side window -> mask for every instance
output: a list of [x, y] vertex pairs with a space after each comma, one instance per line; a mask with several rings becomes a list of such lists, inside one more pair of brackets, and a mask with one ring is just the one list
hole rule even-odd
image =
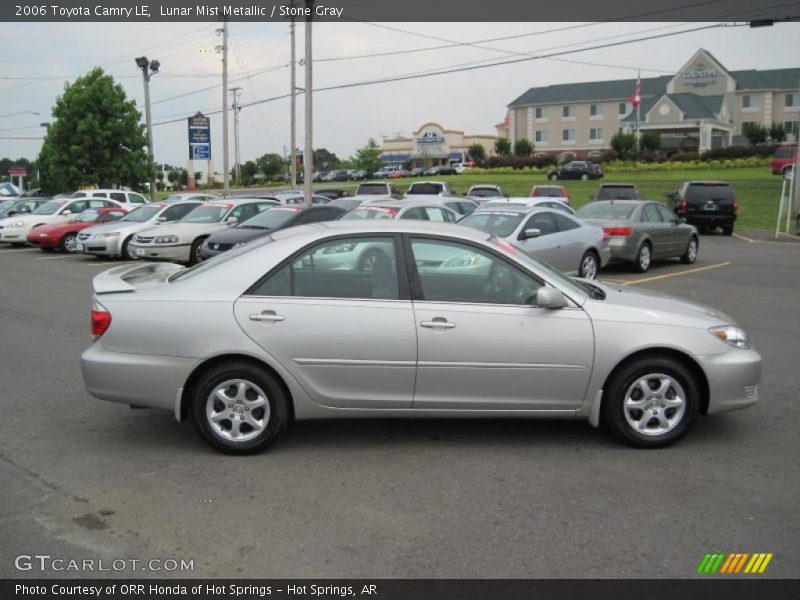
[[256, 213], [254, 214], [257, 214], [272, 207], [277, 205], [270, 203], [264, 202], [262, 203], [258, 203], [256, 206]]
[[543, 212], [531, 216], [523, 229], [537, 229], [540, 231], [540, 235], [542, 236], [554, 233], [558, 231], [555, 220], [555, 214], [547, 212]]
[[402, 219], [419, 220], [428, 220], [428, 217], [425, 211], [419, 207], [408, 209], [400, 218]]
[[[71, 211], [72, 214], [77, 214], [85, 210], [90, 207], [90, 201], [86, 200], [76, 201], [72, 203], [65, 209]], [[101, 207], [103, 205], [98, 205], [92, 204], [93, 208], [97, 207]], [[91, 202], [96, 202], [95, 200]]]
[[128, 201], [132, 203], [140, 204], [144, 204], [148, 201], [142, 196], [138, 194], [133, 193], [129, 193], [128, 196]]
[[554, 217], [559, 230], [560, 231], [567, 231], [579, 228], [580, 224], [573, 220], [569, 218], [559, 214], [554, 214], [553, 217]]
[[399, 299], [396, 255], [393, 237], [341, 239], [322, 243], [307, 251], [269, 277], [251, 294], [261, 296], [283, 296], [364, 299]]
[[[96, 192], [92, 194], [93, 199], [94, 198], [107, 198], [108, 196], [109, 195], [105, 192]], [[124, 203], [124, 198], [123, 200]], [[124, 197], [124, 193], [123, 196]]]
[[88, 201], [90, 208], [101, 208], [118, 207], [118, 205], [107, 200], [98, 199], [94, 199]]
[[255, 214], [256, 210], [256, 204], [243, 204], [233, 209], [229, 217], [235, 217], [238, 221], [240, 223], [248, 219]]
[[657, 210], [655, 205], [648, 204], [643, 207], [642, 214], [642, 222], [653, 223], [658, 223], [662, 222], [661, 216]]
[[178, 220], [190, 212], [200, 204], [177, 204], [169, 207], [159, 216], [169, 222]]
[[677, 216], [664, 206], [659, 204], [660, 205], [655, 205], [657, 210], [661, 217], [664, 222], [669, 223], [678, 223]]
[[442, 210], [446, 222], [456, 222], [461, 215], [454, 210]]
[[103, 213], [100, 219], [100, 222], [111, 222], [116, 221], [120, 219], [125, 216], [125, 212], [121, 210], [110, 210], [112, 211], [107, 211]]
[[109, 195], [111, 199], [115, 200], [122, 203], [126, 203], [126, 197], [125, 193], [121, 192], [111, 192]]
[[424, 300], [438, 302], [524, 305], [530, 303], [531, 299], [542, 284], [516, 267], [489, 253], [467, 245], [452, 242], [412, 239], [412, 252], [421, 284]]
[[460, 202], [459, 205], [461, 209], [460, 212], [465, 215], [470, 214], [476, 209], [475, 205], [471, 203], [467, 202]]
[[446, 221], [444, 213], [440, 208], [434, 207], [425, 207], [424, 209], [429, 221], [442, 222]]
[[319, 219], [319, 211], [313, 210], [307, 210], [302, 214], [298, 217], [294, 224], [297, 225], [307, 224], [317, 222]]

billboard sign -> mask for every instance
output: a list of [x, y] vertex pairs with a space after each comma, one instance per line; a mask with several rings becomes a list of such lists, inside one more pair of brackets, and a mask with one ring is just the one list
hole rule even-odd
[[188, 125], [189, 157], [192, 160], [210, 160], [211, 156], [210, 145], [210, 119], [198, 112], [195, 116], [188, 118]]

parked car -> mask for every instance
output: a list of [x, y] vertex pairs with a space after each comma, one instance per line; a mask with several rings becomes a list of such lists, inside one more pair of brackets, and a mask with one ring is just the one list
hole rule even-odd
[[192, 200], [176, 200], [169, 202], [148, 203], [132, 211], [116, 222], [91, 226], [78, 234], [78, 251], [95, 256], [119, 256], [129, 259], [137, 258], [131, 252], [130, 244], [135, 234], [158, 225], [177, 221], [202, 204], [201, 200], [196, 198]]
[[602, 227], [609, 245], [613, 259], [621, 261], [631, 262], [638, 271], [645, 272], [651, 267], [652, 261], [677, 257], [684, 263], [691, 264], [695, 262], [699, 248], [699, 237], [696, 227], [680, 222], [674, 213], [661, 203], [648, 201], [614, 200], [616, 201], [598, 201], [586, 205], [577, 212], [577, 216], [585, 222]]
[[229, 229], [213, 234], [206, 239], [200, 250], [201, 257], [205, 260], [275, 231], [301, 225], [335, 220], [347, 212], [344, 208], [333, 206], [302, 206], [277, 206], [264, 211]]
[[530, 193], [530, 197], [555, 197], [560, 199], [567, 204], [570, 204], [568, 192], [565, 186], [557, 185], [533, 185]]
[[349, 170], [348, 173], [349, 179], [358, 181], [359, 180], [363, 180], [367, 179], [367, 173], [362, 170]]
[[484, 206], [459, 221], [460, 225], [474, 228], [495, 235], [536, 260], [543, 261], [565, 273], [588, 279], [595, 279], [600, 269], [608, 263], [611, 255], [602, 229], [583, 222], [558, 210], [542, 208], [496, 206]]
[[427, 170], [422, 173], [426, 176], [431, 176], [454, 175], [458, 173], [454, 170], [451, 166], [447, 165], [439, 165], [431, 168]]
[[602, 169], [599, 165], [585, 161], [571, 161], [548, 172], [548, 179], [552, 181], [558, 180], [581, 179], [579, 180], [599, 179], [603, 177], [603, 173]]
[[329, 172], [322, 178], [321, 177], [321, 181], [349, 181], [349, 175], [347, 170], [333, 170]]
[[609, 200], [640, 200], [641, 196], [637, 186], [635, 184], [619, 183], [604, 183], [599, 185], [594, 196], [589, 196], [589, 199], [594, 201]]
[[304, 197], [304, 191], [301, 189], [288, 189], [286, 190], [282, 190], [272, 193], [272, 197], [279, 201], [281, 203], [286, 203], [287, 199], [290, 199], [298, 197]]
[[0, 219], [20, 214], [30, 214], [40, 206], [49, 200], [48, 198], [39, 198], [15, 197], [0, 201]]
[[[305, 204], [305, 195], [298, 195], [300, 196], [285, 197], [283, 204], [288, 205], [301, 205]], [[329, 204], [332, 200], [329, 196], [323, 195], [315, 194], [312, 195], [311, 201], [313, 205], [325, 204]]]
[[456, 163], [452, 165], [451, 165], [456, 174], [461, 174], [471, 169], [473, 167], [470, 165], [468, 165], [464, 163]]
[[180, 220], [176, 222], [146, 229], [136, 234], [129, 246], [131, 254], [137, 258], [151, 260], [163, 260], [195, 264], [201, 260], [200, 250], [205, 239], [210, 235], [244, 221], [264, 210], [276, 205], [273, 201], [242, 198], [237, 200], [229, 199], [224, 202], [209, 202], [201, 204]]
[[454, 222], [458, 220], [459, 214], [435, 200], [425, 200], [421, 201], [409, 200], [405, 201], [393, 200], [384, 200], [361, 204], [343, 215], [340, 220], [359, 220], [392, 219], [427, 220], [441, 222]]
[[481, 204], [493, 198], [500, 198], [505, 196], [501, 186], [492, 184], [478, 184], [471, 186], [465, 195], [467, 198]]
[[411, 177], [415, 177], [422, 176], [424, 173], [426, 169], [423, 167], [417, 167], [412, 169], [409, 173], [410, 178]]
[[554, 209], [573, 216], [576, 212], [559, 198], [541, 197], [505, 197], [503, 198], [493, 198], [489, 199], [480, 206], [485, 207], [500, 207], [505, 206], [509, 207], [548, 208]]
[[332, 200], [345, 197], [349, 197], [349, 192], [345, 190], [339, 189], [324, 189], [320, 190], [314, 190], [314, 194], [328, 197]]
[[777, 175], [782, 175], [796, 164], [797, 158], [798, 144], [794, 144], [792, 145], [783, 145], [777, 148], [773, 156], [771, 164], [771, 173]]
[[103, 198], [113, 200], [124, 206], [127, 206], [131, 210], [137, 206], [148, 203], [148, 201], [145, 197], [138, 193], [124, 190], [104, 189], [93, 189], [91, 190], [80, 190], [73, 193], [70, 197], [77, 198]]
[[70, 198], [50, 199], [28, 214], [20, 214], [0, 219], [0, 242], [10, 243], [14, 245], [21, 245], [27, 243], [27, 236], [33, 228], [42, 225], [65, 222], [71, 218], [89, 208], [121, 208], [126, 211], [131, 205], [123, 205], [114, 200], [97, 198]]
[[719, 181], [688, 181], [680, 184], [675, 191], [666, 195], [674, 204], [674, 212], [688, 223], [696, 226], [702, 231], [721, 227], [723, 235], [730, 236], [733, 232], [738, 210], [738, 202], [730, 183]]
[[388, 174], [388, 178], [390, 179], [405, 178], [409, 177], [409, 173], [407, 170], [403, 169], [400, 169], [393, 171]]
[[429, 196], [450, 197], [457, 196], [447, 183], [443, 182], [429, 181], [419, 181], [411, 183], [404, 197], [409, 198], [419, 196]]
[[399, 166], [385, 166], [376, 172], [372, 174], [372, 178], [377, 179], [388, 178], [390, 174], [401, 169]]
[[[762, 361], [746, 334], [729, 316], [689, 300], [643, 290], [569, 279], [486, 233], [454, 225], [401, 221], [337, 221], [321, 227], [296, 227], [259, 240], [189, 270], [173, 264], [122, 265], [94, 277], [91, 311], [91, 343], [81, 356], [81, 372], [88, 393], [102, 400], [167, 410], [179, 420], [190, 418], [202, 439], [219, 451], [241, 455], [262, 450], [278, 439], [291, 420], [335, 418], [556, 417], [587, 420], [594, 428], [601, 424], [623, 442], [638, 447], [663, 447], [681, 439], [701, 415], [742, 409], [757, 403]], [[348, 249], [369, 242], [384, 253], [368, 269], [351, 262], [316, 260], [348, 253]]]
[[45, 251], [59, 249], [68, 253], [75, 253], [80, 251], [78, 240], [78, 233], [94, 225], [117, 221], [127, 214], [122, 208], [91, 208], [85, 210], [68, 221], [39, 226], [31, 230], [27, 237], [28, 243]]
[[203, 202], [221, 199], [218, 196], [211, 194], [192, 192], [187, 192], [185, 193], [177, 193], [171, 194], [159, 201], [159, 204], [165, 204], [189, 201], [198, 201]]
[[398, 199], [403, 197], [403, 195], [399, 188], [393, 183], [370, 182], [360, 183], [356, 190], [354, 196], [371, 196], [382, 197], [388, 199]]

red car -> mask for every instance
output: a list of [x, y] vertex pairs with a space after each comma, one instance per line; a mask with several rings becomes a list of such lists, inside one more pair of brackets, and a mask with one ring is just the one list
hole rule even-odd
[[93, 225], [115, 221], [121, 218], [127, 214], [123, 208], [94, 208], [85, 210], [70, 221], [39, 226], [32, 229], [26, 239], [31, 245], [39, 247], [44, 251], [49, 251], [58, 248], [69, 253], [75, 253], [77, 249], [77, 235], [80, 231]]
[[407, 177], [409, 176], [409, 172], [403, 169], [399, 169], [401, 170], [394, 171], [389, 173], [388, 178], [402, 178]]
[[798, 145], [783, 145], [776, 149], [771, 165], [771, 173], [777, 175], [777, 174], [784, 175], [786, 171], [796, 163]]

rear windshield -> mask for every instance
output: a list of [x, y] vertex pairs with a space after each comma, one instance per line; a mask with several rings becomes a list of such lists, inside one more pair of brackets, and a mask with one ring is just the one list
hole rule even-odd
[[276, 229], [280, 227], [290, 219], [301, 211], [301, 208], [283, 207], [274, 207], [266, 210], [243, 222], [239, 227], [248, 228]]
[[501, 197], [501, 194], [498, 190], [490, 188], [476, 188], [471, 190], [468, 194], [471, 197]]
[[182, 219], [179, 221], [189, 223], [215, 223], [221, 221], [226, 213], [231, 209], [228, 205], [202, 205], [193, 210]]
[[604, 219], [625, 220], [629, 219], [633, 211], [637, 205], [625, 203], [625, 204], [609, 202], [610, 203], [595, 203], [587, 204], [577, 211], [576, 216], [580, 218], [595, 218]]
[[35, 210], [32, 214], [41, 215], [49, 215], [53, 214], [61, 207], [66, 203], [61, 200], [56, 200], [54, 201], [49, 201], [44, 204]]
[[357, 192], [358, 195], [386, 195], [388, 192], [386, 184], [363, 184], [358, 187]]
[[512, 234], [524, 217], [524, 213], [504, 212], [484, 212], [474, 213], [460, 220], [459, 224], [493, 234], [499, 237], [507, 237]]
[[791, 147], [783, 147], [777, 149], [774, 155], [774, 158], [779, 159], [788, 159], [793, 157], [796, 149]]
[[273, 241], [271, 236], [267, 235], [258, 238], [243, 245], [221, 253], [184, 270], [179, 271], [171, 276], [167, 281], [170, 283], [189, 278], [222, 264], [240, 255], [262, 246]]
[[341, 216], [341, 220], [364, 219], [391, 219], [395, 217], [399, 210], [395, 208], [371, 206], [367, 206], [363, 207], [358, 207]]
[[156, 216], [162, 209], [162, 206], [142, 206], [132, 211], [122, 218], [121, 221], [130, 222], [145, 222]]
[[615, 186], [607, 185], [599, 188], [596, 198], [597, 200], [608, 199], [633, 200], [638, 198], [635, 188], [632, 186]]
[[533, 191], [532, 197], [563, 197], [563, 188], [556, 186], [536, 186]]
[[416, 183], [411, 185], [407, 193], [409, 195], [435, 195], [440, 194], [443, 190], [443, 185], [434, 183]]
[[733, 192], [729, 184], [693, 184], [688, 185], [686, 192], [686, 197], [693, 199], [729, 199], [733, 197]]

